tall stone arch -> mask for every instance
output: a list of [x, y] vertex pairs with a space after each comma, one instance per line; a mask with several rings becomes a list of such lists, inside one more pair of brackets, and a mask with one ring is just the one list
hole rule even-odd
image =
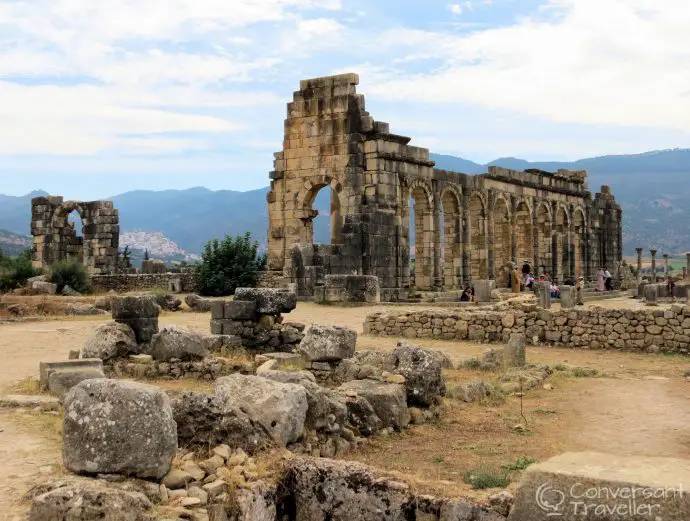
[[470, 280], [481, 280], [489, 278], [488, 257], [488, 214], [486, 198], [480, 191], [476, 190], [470, 193], [468, 199], [468, 214], [469, 243]]
[[443, 280], [445, 289], [454, 289], [462, 286], [462, 214], [462, 190], [457, 185], [447, 184], [441, 189], [440, 200], [443, 210], [442, 232], [444, 237], [444, 248], [442, 253], [443, 265]]
[[[434, 204], [433, 189], [427, 181], [420, 178], [414, 178], [408, 184], [404, 206], [408, 209], [403, 214], [403, 221], [407, 226], [407, 238], [410, 250], [414, 252], [414, 284], [417, 289], [429, 289], [433, 286], [435, 246], [434, 225]], [[410, 218], [414, 218], [414, 229], [410, 230]], [[409, 207], [409, 201], [412, 201], [412, 208]]]
[[511, 273], [508, 267], [513, 260], [512, 250], [513, 230], [511, 225], [512, 215], [509, 200], [504, 194], [500, 193], [495, 197], [493, 202], [490, 221], [492, 229], [493, 269], [491, 276], [496, 282], [498, 286], [505, 287], [509, 287], [511, 282], [510, 277]]

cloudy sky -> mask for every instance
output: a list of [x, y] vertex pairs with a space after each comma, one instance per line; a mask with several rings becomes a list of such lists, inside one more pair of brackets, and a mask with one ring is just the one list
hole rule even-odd
[[413, 136], [413, 144], [483, 163], [501, 156], [566, 160], [598, 155], [690, 146], [690, 3], [686, 0], [472, 0], [455, 3], [425, 0], [0, 0], [0, 193], [19, 195], [39, 188], [71, 198], [100, 198], [131, 190], [193, 187], [244, 190], [266, 186], [274, 152], [280, 150], [285, 106], [301, 79], [341, 72], [358, 72], [369, 110], [376, 119], [391, 122], [391, 131]]

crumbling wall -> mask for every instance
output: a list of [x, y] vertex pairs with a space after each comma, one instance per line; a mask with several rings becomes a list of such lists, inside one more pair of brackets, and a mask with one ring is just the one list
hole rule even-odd
[[[118, 210], [114, 209], [112, 201], [94, 201], [90, 202], [64, 201], [62, 197], [50, 196], [32, 198], [32, 211], [31, 232], [33, 236], [33, 267], [42, 269], [61, 261], [71, 259], [82, 263], [92, 275], [115, 273], [117, 266], [117, 258], [120, 232]], [[82, 236], [77, 236], [75, 229], [68, 221], [68, 215], [76, 210], [82, 222]]]
[[[530, 261], [537, 271], [547, 271], [558, 282], [581, 275], [590, 280], [603, 262], [618, 279], [618, 266], [622, 258], [621, 209], [606, 186], [593, 198], [588, 189], [586, 172], [560, 170], [554, 173], [537, 170], [522, 172], [491, 166], [486, 174], [470, 175], [436, 169], [427, 149], [409, 145], [411, 138], [391, 133], [388, 123], [378, 122], [366, 111], [364, 97], [355, 90], [360, 78], [355, 73], [303, 80], [288, 106], [283, 150], [275, 154], [274, 171], [270, 173], [271, 189], [267, 195], [269, 219], [268, 270], [282, 272], [286, 283], [297, 283], [298, 296], [311, 296], [325, 275], [371, 275], [379, 278], [381, 293], [388, 300], [400, 300], [413, 286], [420, 289], [460, 288], [466, 282], [493, 278], [502, 286], [506, 263]], [[331, 245], [313, 245], [314, 200], [319, 190], [331, 188]], [[415, 259], [414, 274], [410, 273], [412, 251]]]
[[118, 293], [125, 293], [133, 291], [146, 291], [163, 288], [171, 292], [175, 292], [192, 293], [197, 291], [197, 285], [194, 272], [189, 272], [150, 274], [128, 274], [96, 275], [91, 278], [91, 287], [93, 293], [107, 292], [112, 290]]
[[429, 338], [449, 340], [468, 340], [484, 343], [507, 342], [513, 332], [526, 334], [528, 342], [570, 348], [601, 349], [607, 348], [625, 350], [688, 354], [690, 350], [690, 307], [678, 304], [665, 309], [621, 310], [595, 307], [575, 310], [561, 310], [553, 311], [539, 310], [535, 305], [524, 305], [520, 309], [510, 310], [473, 312], [469, 311], [446, 311], [437, 309], [418, 311], [403, 311], [395, 313], [375, 313], [368, 315], [364, 324], [365, 334], [411, 338]]

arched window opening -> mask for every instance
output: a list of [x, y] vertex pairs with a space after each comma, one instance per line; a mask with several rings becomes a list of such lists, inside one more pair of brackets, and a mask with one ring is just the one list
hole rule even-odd
[[422, 187], [414, 187], [410, 192], [408, 203], [410, 210], [409, 215], [410, 221], [409, 225], [410, 263], [411, 269], [414, 273], [414, 286], [418, 288], [430, 288], [432, 284], [433, 266], [432, 256], [433, 250], [433, 221], [427, 192]]
[[304, 243], [330, 244], [341, 244], [341, 237], [342, 223], [340, 209], [340, 202], [337, 192], [329, 185], [322, 185], [313, 188], [308, 201], [308, 209], [312, 211], [312, 217], [305, 222], [305, 226]]

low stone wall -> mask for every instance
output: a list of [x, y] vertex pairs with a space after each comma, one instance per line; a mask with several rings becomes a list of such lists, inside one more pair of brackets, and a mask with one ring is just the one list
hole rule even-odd
[[147, 360], [133, 362], [127, 359], [110, 361], [104, 367], [105, 372], [108, 377], [151, 379], [178, 379], [183, 378], [200, 379], [208, 381], [213, 381], [220, 377], [236, 373], [247, 374], [253, 374], [255, 370], [254, 364], [250, 362], [240, 362], [230, 359], [210, 357], [199, 361], [190, 361], [172, 360], [168, 362], [157, 362], [153, 360]]
[[[91, 283], [92, 291], [96, 293], [101, 292], [107, 292], [113, 290], [119, 293], [123, 293], [133, 291], [147, 291], [160, 288], [173, 292], [182, 292], [189, 293], [197, 291], [195, 276], [193, 272], [176, 273], [136, 274], [99, 275], [91, 277]], [[176, 286], [173, 289], [171, 283]]]
[[419, 311], [402, 311], [398, 313], [375, 313], [368, 315], [363, 326], [365, 334], [414, 338], [430, 338], [452, 340], [467, 340], [481, 342], [507, 342], [513, 332], [524, 333], [530, 343], [564, 347], [600, 349], [609, 348], [634, 351], [666, 352], [688, 354], [690, 346], [690, 306], [674, 305], [667, 309], [622, 310], [593, 307], [574, 310], [552, 311], [540, 310], [530, 303], [515, 310], [503, 311], [449, 311], [438, 309]]

